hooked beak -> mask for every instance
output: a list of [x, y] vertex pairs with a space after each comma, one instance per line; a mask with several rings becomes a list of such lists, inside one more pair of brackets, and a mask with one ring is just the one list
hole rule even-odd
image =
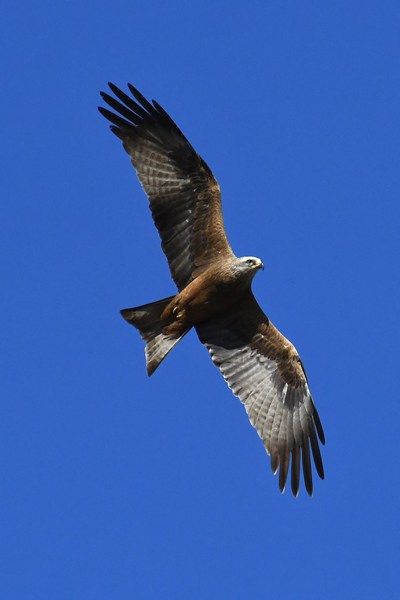
[[260, 269], [264, 270], [264, 265], [262, 261], [260, 260], [258, 264], [257, 264], [254, 266], [258, 269]]

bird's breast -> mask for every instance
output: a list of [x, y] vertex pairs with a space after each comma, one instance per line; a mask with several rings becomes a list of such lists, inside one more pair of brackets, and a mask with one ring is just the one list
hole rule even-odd
[[227, 311], [241, 297], [242, 291], [235, 282], [222, 280], [211, 276], [198, 277], [193, 281], [176, 296], [172, 301], [168, 312], [174, 319], [179, 319], [187, 325], [195, 325], [212, 318]]

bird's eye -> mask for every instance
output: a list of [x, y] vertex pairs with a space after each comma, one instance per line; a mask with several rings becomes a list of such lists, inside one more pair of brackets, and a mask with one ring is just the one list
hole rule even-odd
[[253, 259], [248, 259], [247, 258], [246, 263], [248, 266], [253, 266], [254, 262]]

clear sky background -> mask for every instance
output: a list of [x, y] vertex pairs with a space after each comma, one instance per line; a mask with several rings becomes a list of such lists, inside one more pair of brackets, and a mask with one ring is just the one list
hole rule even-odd
[[[2, 172], [1, 233], [2, 291], [0, 462], [1, 468], [1, 597], [9, 599], [122, 599], [383, 598], [399, 598], [399, 284], [400, 6], [397, 1], [277, 2], [58, 1], [9, 3], [1, 17], [1, 156]], [[327, 480], [315, 479], [315, 496], [280, 494], [265, 452], [238, 399], [233, 396], [193, 332], [184, 339], [150, 380], [146, 375], [141, 337], [120, 318], [119, 309], [155, 300], [175, 292], [145, 198], [126, 154], [96, 109], [108, 79], [123, 87], [129, 81], [166, 108], [212, 169], [221, 184], [226, 228], [235, 253], [261, 256], [267, 268], [255, 277], [254, 292], [268, 316], [294, 343], [302, 356], [328, 441], [323, 451]]]

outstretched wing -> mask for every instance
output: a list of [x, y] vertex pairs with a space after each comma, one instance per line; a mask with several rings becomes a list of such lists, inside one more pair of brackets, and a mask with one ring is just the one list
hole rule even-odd
[[310, 444], [317, 472], [323, 480], [324, 472], [317, 436], [324, 445], [325, 439], [320, 420], [311, 396], [303, 366], [295, 348], [270, 322], [257, 303], [250, 290], [244, 301], [226, 316], [207, 322], [196, 327], [201, 342], [206, 345], [214, 362], [221, 372], [234, 394], [238, 396], [244, 405], [250, 420], [260, 436], [271, 459], [271, 466], [274, 473], [279, 469], [279, 486], [282, 493], [285, 488], [291, 455], [291, 485], [293, 494], [297, 496], [299, 489], [301, 456], [306, 490], [311, 496], [313, 491], [312, 472], [310, 456]]
[[217, 256], [234, 256], [226, 237], [222, 214], [220, 190], [218, 184], [211, 171], [166, 112], [157, 102], [149, 103], [131, 84], [127, 84], [134, 99], [110, 83], [110, 87], [117, 99], [105, 93], [101, 93], [103, 99], [118, 115], [100, 106], [99, 110], [112, 124], [111, 129], [122, 141], [125, 149], [130, 156], [140, 181], [149, 199], [153, 218], [161, 238], [163, 250], [167, 257], [172, 277], [180, 290], [185, 287], [196, 274], [196, 270]]

